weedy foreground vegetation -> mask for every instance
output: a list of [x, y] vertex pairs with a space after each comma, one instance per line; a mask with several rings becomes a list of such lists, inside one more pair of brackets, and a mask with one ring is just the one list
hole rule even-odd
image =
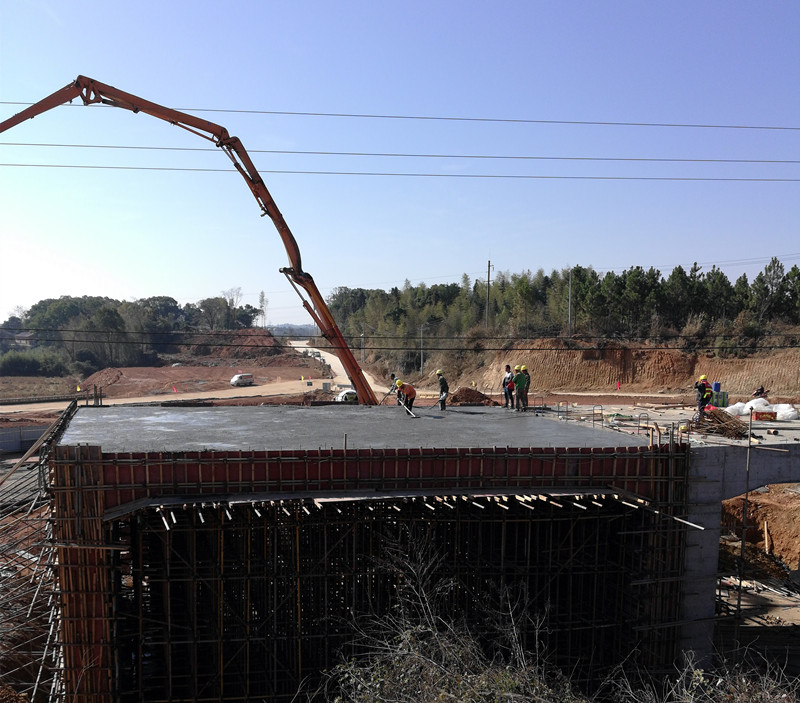
[[[671, 676], [654, 677], [622, 662], [590, 691], [573, 684], [569, 675], [552, 664], [546, 648], [547, 614], [536, 615], [509, 590], [504, 594], [505, 612], [485, 612], [478, 636], [472, 624], [445, 617], [455, 584], [453, 580], [441, 577], [441, 559], [426, 554], [415, 559], [399, 552], [389, 555], [385, 568], [390, 569], [399, 584], [394, 605], [389, 615], [364, 617], [355, 622], [357, 654], [346, 657], [324, 675], [321, 684], [303, 691], [306, 701], [328, 700], [337, 703], [441, 703], [449, 700], [464, 703], [675, 703], [796, 703], [800, 698], [800, 680], [785, 675], [779, 666], [743, 651], [737, 662], [724, 662], [712, 669], [702, 669], [689, 652]], [[532, 652], [522, 647], [521, 630], [533, 623], [537, 635]]]

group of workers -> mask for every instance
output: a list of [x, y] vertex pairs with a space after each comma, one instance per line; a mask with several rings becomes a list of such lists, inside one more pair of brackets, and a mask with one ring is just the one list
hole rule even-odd
[[526, 412], [528, 408], [528, 393], [530, 386], [530, 375], [527, 369], [526, 365], [516, 365], [513, 370], [508, 363], [505, 367], [505, 373], [502, 380], [502, 384], [504, 396], [504, 408], [519, 412]]
[[[526, 412], [528, 408], [528, 392], [530, 387], [531, 377], [525, 365], [516, 365], [512, 371], [511, 365], [507, 363], [502, 381], [504, 400], [504, 407], [518, 412]], [[391, 385], [386, 395], [396, 394], [397, 403], [411, 413], [416, 395], [416, 391], [412, 385], [401, 380], [391, 373]], [[449, 395], [449, 386], [441, 369], [437, 369], [436, 373], [439, 385], [439, 393], [438, 404], [441, 411], [446, 410], [446, 400]]]
[[[416, 395], [416, 389], [410, 384], [405, 382], [398, 378], [392, 372], [391, 376], [392, 384], [387, 394], [396, 393], [397, 400], [397, 404], [404, 407], [411, 415]], [[437, 369], [436, 374], [438, 378], [440, 396], [439, 394], [438, 404], [441, 411], [446, 411], [446, 400], [449, 395], [449, 385], [443, 374], [442, 369]]]
[[[511, 365], [507, 363], [502, 381], [504, 400], [504, 408], [519, 412], [526, 412], [528, 408], [528, 394], [531, 379], [526, 365], [515, 365], [512, 371]], [[416, 397], [416, 390], [412, 385], [401, 380], [392, 373], [391, 378], [392, 384], [387, 394], [397, 393], [397, 404], [403, 406], [410, 414]], [[702, 374], [694, 385], [696, 392], [698, 411], [702, 412], [711, 402], [713, 395], [712, 385], [708, 381], [707, 374]], [[437, 369], [436, 374], [438, 378], [440, 395], [438, 401], [439, 407], [443, 412], [446, 408], [446, 400], [449, 395], [449, 386], [441, 369]]]

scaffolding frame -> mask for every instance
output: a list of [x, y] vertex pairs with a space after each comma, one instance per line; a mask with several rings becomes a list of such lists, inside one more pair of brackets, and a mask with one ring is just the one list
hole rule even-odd
[[[654, 447], [541, 449], [517, 448], [350, 450], [109, 454], [94, 446], [57, 446], [49, 459], [53, 533], [59, 600], [60, 692], [74, 701], [291, 701], [302, 681], [311, 681], [352, 649], [352, 617], [387, 612], [395, 586], [380, 570], [380, 558], [410, 530], [422, 530], [443, 554], [448, 576], [456, 581], [453, 616], [477, 619], [476, 604], [511, 586], [547, 617], [547, 644], [557, 663], [586, 683], [596, 679], [625, 657], [650, 670], [671, 668], [677, 654], [685, 533], [687, 446], [672, 444]], [[537, 633], [525, 631], [529, 643]]]
[[0, 528], [2, 535], [0, 542], [0, 679], [33, 701], [59, 700], [61, 696], [61, 656], [60, 609], [55, 570], [56, 563], [52, 535], [52, 495], [49, 490], [48, 460], [51, 448], [50, 440], [61, 432], [76, 406], [74, 400], [67, 409], [0, 478]]

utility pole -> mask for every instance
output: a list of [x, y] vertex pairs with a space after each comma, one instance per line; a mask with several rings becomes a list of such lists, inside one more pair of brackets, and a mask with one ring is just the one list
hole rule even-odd
[[489, 327], [489, 314], [490, 292], [490, 274], [491, 264], [488, 260], [487, 267], [487, 282], [486, 301], [485, 322], [487, 331]]
[[571, 337], [572, 332], [571, 317], [571, 310], [572, 288], [572, 267], [570, 267], [569, 272], [568, 300], [568, 337]]
[[423, 373], [424, 357], [423, 346], [423, 334], [424, 324], [420, 328], [420, 375], [424, 374]]

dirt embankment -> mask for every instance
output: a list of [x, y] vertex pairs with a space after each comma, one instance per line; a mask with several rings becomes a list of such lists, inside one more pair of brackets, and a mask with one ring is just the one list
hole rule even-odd
[[[764, 487], [750, 493], [747, 502], [747, 544], [756, 546], [761, 553], [771, 555], [789, 570], [800, 569], [800, 484], [783, 484]], [[744, 503], [744, 495], [723, 502], [723, 526], [730, 533], [740, 536]]]
[[233, 375], [241, 373], [253, 373], [256, 385], [297, 379], [301, 376], [315, 379], [322, 378], [325, 371], [323, 365], [313, 358], [301, 356], [293, 351], [259, 360], [245, 359], [212, 359], [199, 364], [197, 359], [191, 359], [186, 363], [162, 367], [131, 367], [103, 369], [84, 380], [80, 388], [90, 388], [96, 386], [106, 397], [119, 398], [220, 390], [224, 388], [230, 388], [230, 381]]
[[598, 393], [675, 394], [693, 394], [692, 386], [700, 374], [706, 374], [711, 382], [717, 382], [732, 395], [748, 398], [754, 389], [762, 384], [772, 390], [772, 396], [786, 398], [800, 397], [800, 351], [791, 349], [760, 353], [746, 358], [725, 358], [676, 350], [652, 348], [645, 343], [634, 346], [607, 345], [600, 349], [593, 347], [580, 348], [580, 343], [548, 340], [533, 340], [518, 344], [507, 352], [495, 354], [476, 369], [459, 369], [457, 381], [464, 386], [474, 381], [480, 390], [495, 392], [500, 385], [506, 364], [525, 364], [531, 376], [531, 394], [552, 391], [569, 391]]

